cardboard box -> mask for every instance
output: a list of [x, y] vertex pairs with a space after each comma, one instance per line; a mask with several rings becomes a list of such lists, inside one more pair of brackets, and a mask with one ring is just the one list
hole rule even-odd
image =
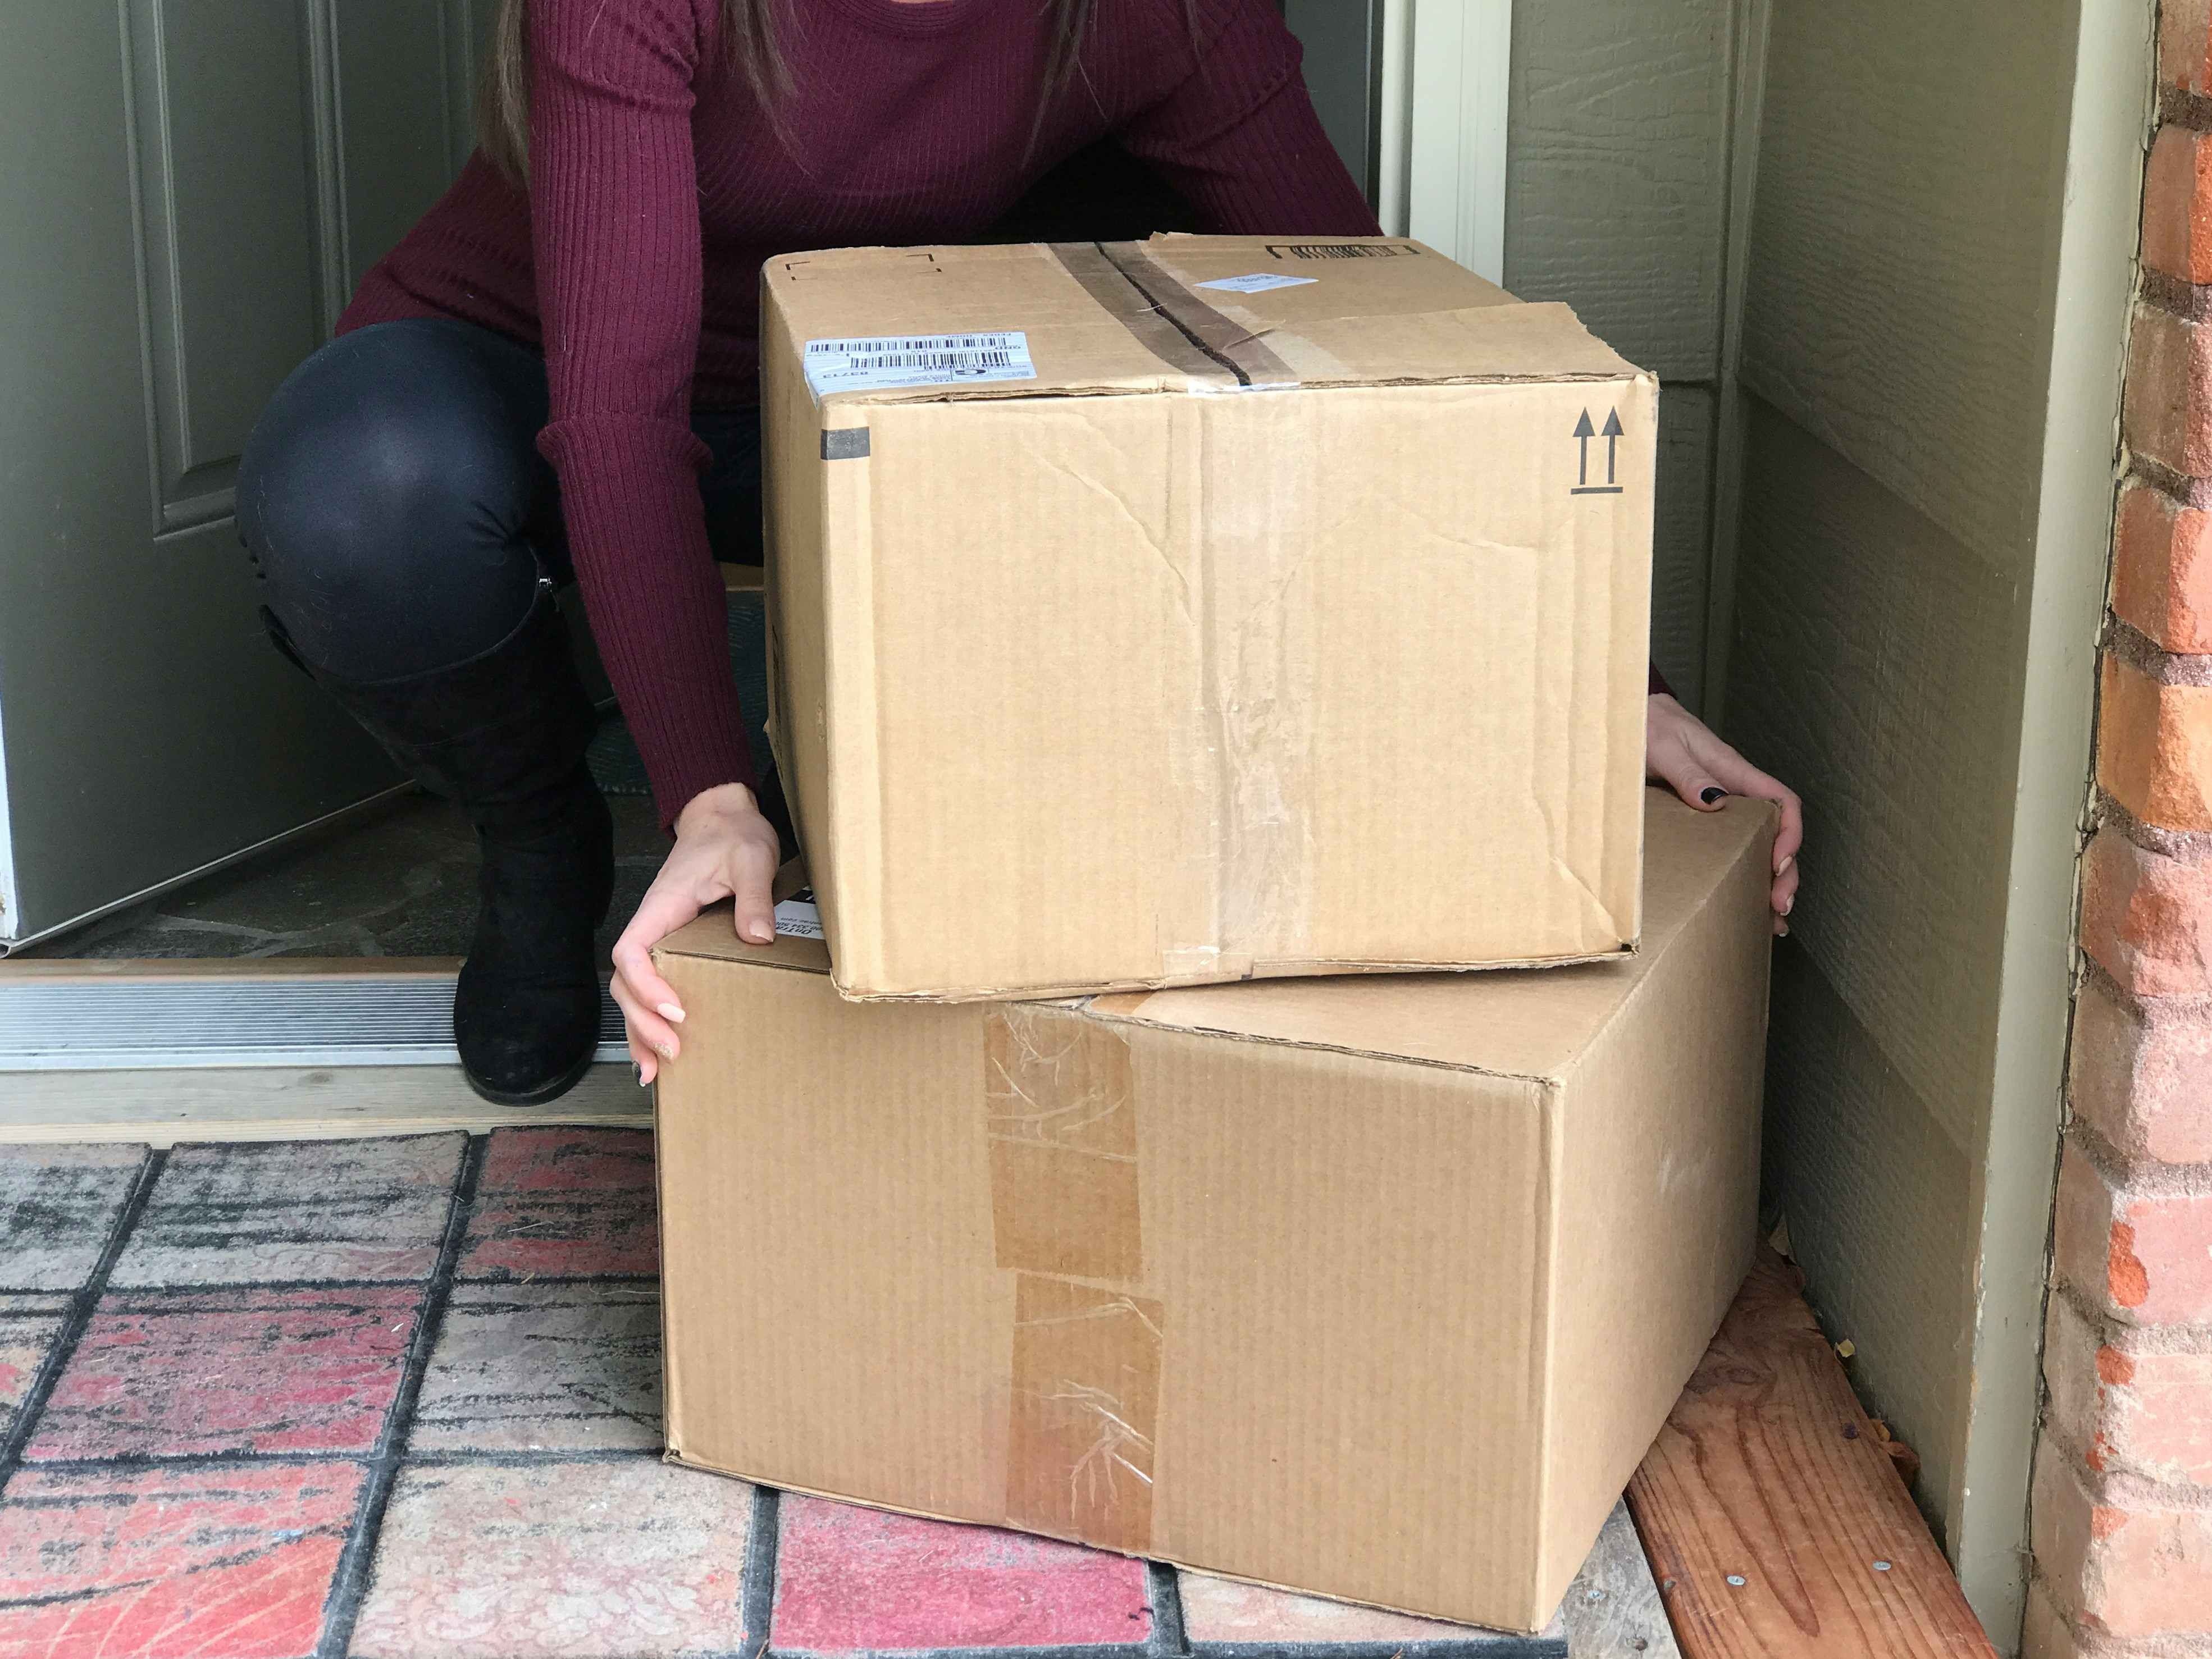
[[850, 250], [771, 259], [763, 271], [763, 357], [775, 746], [823, 907], [838, 988], [854, 998], [983, 998], [1344, 971], [1559, 962], [1626, 951], [1636, 939], [1656, 386], [1554, 305], [1524, 305], [1419, 244], [1172, 237], [1143, 244]]
[[1650, 792], [1645, 947], [1637, 958], [1538, 973], [1321, 979], [1115, 995], [1076, 1003], [857, 1006], [835, 995], [817, 940], [744, 947], [720, 914], [674, 935], [656, 958], [688, 1007], [684, 1053], [658, 1085], [668, 1448], [680, 1462], [918, 1514], [1007, 1525], [1312, 1592], [1486, 1625], [1535, 1630], [1547, 1621], [1747, 1271], [1753, 1241], [1768, 956], [1771, 809], [1741, 799], [1708, 817]]

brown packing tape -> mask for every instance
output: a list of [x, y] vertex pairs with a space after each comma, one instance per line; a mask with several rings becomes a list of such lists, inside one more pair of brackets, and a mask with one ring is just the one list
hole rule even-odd
[[1153, 1478], [1164, 1320], [1161, 1304], [1107, 1289], [1023, 1273], [1017, 1280], [1008, 1464], [1007, 1518], [1017, 1526], [1137, 1554], [1147, 1551], [1152, 1542]]
[[985, 1020], [984, 1091], [991, 1168], [995, 1259], [1000, 1269], [1119, 1280], [1135, 1279], [1142, 1272], [1135, 1116], [1129, 1051], [1125, 1038], [1109, 1028], [1056, 1011], [1012, 1003], [994, 1010]]
[[1212, 361], [1230, 371], [1242, 388], [1295, 387], [1301, 383], [1299, 375], [1250, 331], [1213, 308], [1158, 262], [1141, 243], [1100, 244], [1101, 251], [1117, 270]]
[[1215, 361], [1134, 286], [1097, 243], [1048, 244], [1050, 252], [1101, 307], [1121, 322], [1131, 335], [1163, 363], [1195, 385], [1234, 389], [1239, 382], [1231, 369]]

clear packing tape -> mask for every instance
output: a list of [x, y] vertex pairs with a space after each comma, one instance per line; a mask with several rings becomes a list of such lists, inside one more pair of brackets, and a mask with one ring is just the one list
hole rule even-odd
[[1121, 1287], [1143, 1274], [1134, 1101], [1128, 1043], [1114, 1028], [1048, 1005], [1004, 1004], [985, 1018], [984, 1087], [996, 1264], [1016, 1273], [1008, 1431], [1007, 1519], [1015, 1525], [1139, 1554], [1149, 1548], [1165, 1317], [1163, 1304]]
[[[1258, 960], [1300, 961], [1309, 957], [1311, 831], [1305, 805], [1313, 750], [1318, 605], [1292, 591], [1313, 540], [1316, 406], [1309, 398], [1229, 399], [1179, 398], [1171, 410], [1177, 538], [1197, 567], [1177, 573], [1197, 641], [1200, 720], [1170, 763], [1170, 782], [1188, 793], [1206, 831], [1193, 845], [1194, 884], [1212, 887], [1212, 939], [1170, 942], [1163, 951], [1163, 974], [1170, 981], [1246, 976]], [[1297, 388], [1301, 379], [1261, 337], [1215, 309], [1139, 243], [1055, 245], [1052, 251], [1071, 276], [1193, 392], [1232, 393]]]

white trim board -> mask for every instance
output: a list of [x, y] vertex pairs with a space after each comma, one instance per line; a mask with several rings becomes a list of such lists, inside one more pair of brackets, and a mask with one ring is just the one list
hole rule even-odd
[[1413, 100], [1409, 126], [1408, 234], [1441, 247], [1492, 283], [1504, 283], [1505, 198], [1512, 15], [1511, 0], [1423, 0], [1413, 17], [1411, 73]]
[[1378, 215], [1386, 230], [1429, 242], [1493, 283], [1503, 283], [1513, 0], [1384, 0], [1378, 119]]

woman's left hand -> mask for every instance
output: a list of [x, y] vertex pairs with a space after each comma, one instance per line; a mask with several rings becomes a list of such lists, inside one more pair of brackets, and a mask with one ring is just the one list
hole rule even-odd
[[1796, 858], [1802, 842], [1802, 806], [1796, 793], [1750, 763], [1668, 694], [1655, 692], [1647, 698], [1646, 777], [1668, 785], [1686, 804], [1701, 811], [1717, 811], [1725, 795], [1732, 793], [1774, 801], [1781, 808], [1781, 821], [1772, 849], [1771, 902], [1776, 934], [1785, 934], [1800, 877]]

